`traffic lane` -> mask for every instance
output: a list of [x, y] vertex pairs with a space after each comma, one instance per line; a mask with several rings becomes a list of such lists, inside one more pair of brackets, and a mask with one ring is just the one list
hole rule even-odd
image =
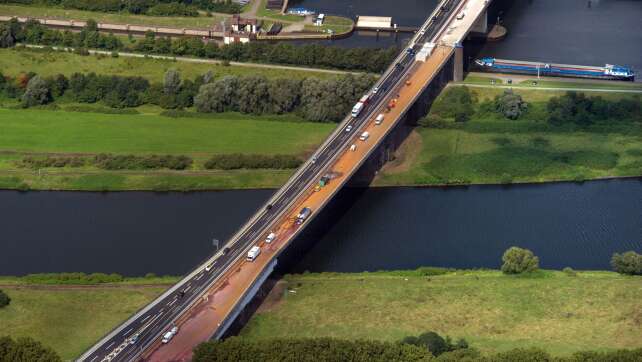
[[[257, 223], [256, 228], [252, 233], [248, 239], [253, 239], [254, 235], [267, 227], [268, 226], [261, 223]], [[343, 143], [347, 138], [339, 136], [334, 140], [339, 142], [337, 143]], [[355, 122], [358, 124], [362, 124], [367, 121], [367, 117], [358, 117], [363, 120], [360, 122]], [[393, 79], [388, 81], [384, 83], [384, 87], [388, 85], [387, 82], [391, 82], [398, 83], [398, 79]], [[408, 57], [403, 57], [401, 61], [403, 63], [408, 63], [409, 59]], [[309, 172], [310, 176], [315, 175], [317, 170], [313, 170]], [[400, 77], [404, 75], [407, 72], [400, 72]], [[331, 156], [333, 152], [328, 151], [328, 156]], [[375, 97], [375, 101], [379, 98], [379, 96]], [[270, 221], [268, 217], [265, 222]], [[304, 177], [304, 178], [309, 180], [309, 177]], [[254, 240], [248, 240], [249, 243]], [[397, 76], [392, 78], [398, 78]], [[374, 102], [375, 104], [379, 102]], [[377, 107], [372, 107], [375, 108]], [[278, 210], [281, 211], [283, 210]]]

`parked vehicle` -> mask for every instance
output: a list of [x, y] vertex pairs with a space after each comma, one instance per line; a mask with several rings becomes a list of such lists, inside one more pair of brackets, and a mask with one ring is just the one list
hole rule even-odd
[[382, 124], [382, 123], [384, 119], [384, 114], [380, 114], [376, 117], [375, 122], [375, 124], [378, 125]]
[[357, 148], [355, 144], [352, 144], [350, 147], [350, 151], [354, 151], [352, 152], [356, 151], [356, 147]]
[[258, 246], [253, 246], [248, 252], [246, 259], [248, 261], [252, 262], [259, 256], [260, 252], [260, 247]]
[[366, 141], [369, 137], [369, 133], [366, 131], [367, 132], [363, 132], [359, 138], [362, 141]]
[[303, 224], [307, 218], [311, 215], [312, 211], [309, 207], [304, 207], [297, 216], [296, 220], [296, 224], [299, 225]]

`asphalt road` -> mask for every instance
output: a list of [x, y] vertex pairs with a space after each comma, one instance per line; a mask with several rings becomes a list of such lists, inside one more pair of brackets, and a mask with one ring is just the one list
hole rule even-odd
[[[236, 240], [229, 241], [223, 252], [217, 254], [209, 271], [205, 270], [206, 263], [201, 265], [180, 282], [158, 299], [112, 332], [83, 355], [80, 360], [92, 362], [101, 361], [133, 361], [147, 348], [171, 328], [174, 321], [191, 307], [194, 301], [218, 279], [233, 264], [238, 260], [245, 257], [247, 250], [268, 233], [270, 228], [313, 183], [320, 178], [337, 156], [346, 150], [359, 134], [361, 129], [375, 114], [389, 97], [389, 92], [404, 82], [406, 74], [414, 61], [414, 55], [405, 48], [395, 62], [377, 82], [378, 92], [371, 95], [369, 102], [357, 117], [347, 117], [340, 126], [340, 131], [333, 133], [329, 142], [325, 143], [286, 185], [268, 205], [259, 211]], [[436, 18], [427, 20], [423, 27], [425, 32], [413, 41], [413, 51], [418, 52], [424, 43], [436, 35], [461, 0], [446, 0], [445, 9], [440, 10]], [[344, 130], [349, 125], [353, 127], [349, 133]]]

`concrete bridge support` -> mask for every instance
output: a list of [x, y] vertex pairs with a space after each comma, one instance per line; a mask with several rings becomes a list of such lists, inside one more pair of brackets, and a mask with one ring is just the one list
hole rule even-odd
[[470, 30], [470, 32], [486, 34], [488, 31], [488, 11], [486, 10], [481, 14], [473, 25]]

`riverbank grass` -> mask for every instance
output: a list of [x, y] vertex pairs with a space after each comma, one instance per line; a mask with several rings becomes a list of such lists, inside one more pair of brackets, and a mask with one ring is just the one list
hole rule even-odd
[[[474, 115], [471, 120], [462, 124], [449, 123], [443, 128], [432, 128], [417, 127], [397, 153], [397, 159], [386, 166], [373, 183], [380, 186], [463, 184], [500, 184], [563, 181], [582, 181], [600, 178], [642, 176], [642, 124], [634, 122], [601, 124], [585, 128], [563, 128], [550, 126], [545, 120], [546, 101], [553, 95], [562, 93], [539, 90], [514, 90], [530, 103], [528, 114], [523, 120], [507, 120], [492, 114]], [[490, 99], [504, 91], [499, 89], [470, 89], [481, 99]], [[611, 99], [636, 96], [622, 93], [609, 93], [602, 96]]]
[[[16, 189], [108, 191], [127, 190], [179, 191], [279, 187], [292, 174], [293, 170], [205, 170], [203, 163], [214, 154], [251, 154], [272, 155], [279, 154], [305, 156], [319, 144], [334, 127], [330, 124], [302, 122], [290, 116], [253, 116], [230, 113], [181, 118], [164, 117], [157, 114], [110, 114], [40, 110], [0, 109], [0, 123], [4, 129], [0, 136], [0, 188]], [[194, 164], [185, 171], [156, 170], [108, 171], [98, 169], [92, 166], [34, 169], [19, 168], [18, 161], [26, 156], [80, 156], [89, 157], [100, 153], [145, 155], [156, 154], [184, 155], [193, 158]], [[142, 111], [153, 112], [152, 107], [143, 107]]]
[[3, 335], [8, 335], [14, 338], [31, 337], [54, 349], [65, 360], [73, 360], [108, 332], [163, 292], [168, 285], [144, 286], [136, 286], [132, 285], [72, 287], [58, 286], [27, 287], [23, 285], [11, 286], [3, 285], [2, 288], [12, 299], [10, 306], [0, 309], [0, 323]]
[[529, 277], [507, 276], [498, 271], [459, 271], [439, 276], [422, 276], [412, 272], [407, 273], [309, 274], [284, 276], [286, 287], [279, 295], [278, 301], [262, 306], [241, 333], [242, 337], [254, 339], [317, 337], [333, 337], [343, 339], [372, 339], [396, 342], [407, 336], [415, 336], [430, 330], [455, 338], [465, 338], [471, 346], [479, 349], [484, 353], [493, 353], [514, 348], [540, 347], [556, 355], [566, 355], [579, 350], [601, 350], [642, 347], [642, 301], [641, 277], [628, 277], [609, 272], [580, 272], [574, 277], [561, 272], [543, 271]]
[[115, 58], [104, 55], [81, 56], [70, 53], [58, 51], [47, 51], [25, 48], [0, 49], [0, 69], [4, 75], [16, 77], [20, 73], [34, 72], [42, 76], [52, 76], [58, 74], [70, 75], [77, 72], [84, 73], [95, 73], [105, 75], [132, 76], [141, 76], [152, 82], [162, 82], [165, 72], [170, 69], [175, 69], [179, 71], [183, 79], [193, 79], [211, 70], [217, 78], [228, 75], [239, 76], [260, 75], [271, 79], [278, 78], [301, 78], [312, 77], [326, 79], [337, 75], [328, 72], [299, 71], [295, 69], [280, 69], [268, 66], [242, 66], [209, 64], [147, 58], [121, 57]]

